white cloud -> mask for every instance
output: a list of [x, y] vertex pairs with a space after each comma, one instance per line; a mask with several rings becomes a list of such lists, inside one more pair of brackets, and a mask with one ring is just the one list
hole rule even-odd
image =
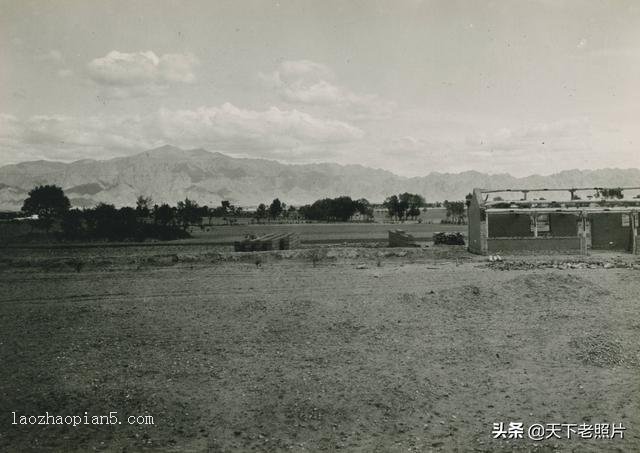
[[314, 148], [361, 140], [363, 131], [345, 122], [318, 118], [296, 110], [283, 110], [273, 107], [264, 111], [247, 110], [226, 103], [218, 107], [203, 107], [193, 110], [174, 110], [162, 109], [144, 116], [137, 115], [113, 117], [76, 117], [60, 115], [38, 115], [23, 119], [10, 115], [0, 115], [0, 145], [10, 150], [7, 154], [17, 155], [26, 149], [33, 148], [50, 159], [70, 158], [81, 158], [125, 154], [133, 150], [142, 150], [169, 143], [184, 147], [204, 147], [209, 149], [267, 157], [281, 153], [286, 150], [294, 152], [312, 152]]
[[[9, 114], [0, 113], [0, 140], [4, 139], [6, 144], [10, 140], [14, 140], [19, 137], [21, 129], [20, 122], [16, 116]], [[1, 140], [0, 143], [4, 143]]]
[[67, 78], [72, 76], [73, 75], [73, 71], [70, 69], [59, 69], [57, 72], [57, 76], [61, 78]]
[[62, 54], [59, 50], [53, 49], [48, 52], [43, 54], [41, 54], [36, 56], [36, 60], [54, 63], [61, 63], [64, 59]]
[[325, 65], [307, 60], [299, 60], [295, 61], [283, 61], [276, 70], [268, 74], [260, 73], [259, 77], [267, 87], [273, 89], [284, 100], [291, 103], [337, 107], [346, 110], [353, 117], [371, 118], [376, 117], [385, 117], [389, 115], [395, 106], [392, 102], [386, 101], [374, 94], [357, 94], [337, 84], [333, 72]]
[[110, 97], [119, 98], [130, 96], [155, 95], [164, 94], [170, 84], [191, 83], [195, 81], [196, 77], [194, 71], [199, 62], [193, 54], [165, 54], [159, 57], [152, 51], [126, 53], [113, 50], [103, 57], [92, 60], [87, 67], [89, 76], [94, 82], [103, 87], [106, 96]]
[[151, 143], [139, 131], [139, 120], [135, 117], [122, 118], [76, 117], [61, 115], [37, 115], [24, 119], [20, 119], [12, 115], [2, 115], [0, 119], [0, 144], [9, 146], [13, 148], [34, 147], [50, 148], [57, 158], [58, 152], [76, 148], [131, 149]]
[[439, 140], [407, 135], [405, 136], [390, 138], [384, 142], [384, 151], [389, 154], [403, 159], [422, 158], [433, 157], [434, 153], [438, 153], [445, 148], [449, 149], [452, 143], [444, 138]]
[[276, 72], [286, 80], [295, 80], [301, 77], [307, 76], [325, 78], [333, 78], [333, 74], [329, 67], [323, 64], [307, 60], [290, 60], [286, 61], [283, 61], [279, 66]]
[[160, 77], [168, 82], [191, 83], [195, 81], [194, 69], [198, 65], [198, 61], [193, 54], [165, 54], [159, 59], [158, 68], [158, 73]]
[[364, 135], [361, 130], [344, 122], [317, 118], [297, 110], [281, 110], [275, 106], [265, 111], [257, 111], [241, 109], [229, 103], [225, 103], [220, 107], [204, 107], [194, 110], [184, 110], [172, 111], [163, 109], [156, 115], [163, 136], [166, 140], [179, 143], [188, 142], [193, 144], [206, 142], [225, 149], [264, 149], [293, 148], [310, 143], [336, 143], [360, 139]]
[[56, 75], [60, 78], [67, 78], [74, 74], [70, 68], [66, 67], [64, 55], [59, 50], [53, 49], [48, 52], [37, 55], [34, 57], [43, 67], [47, 67], [54, 71]]
[[379, 165], [385, 161], [389, 162], [388, 156], [395, 156], [393, 164], [399, 172], [410, 175], [422, 175], [432, 171], [456, 172], [474, 170], [490, 173], [507, 172], [517, 176], [524, 176], [536, 173], [548, 174], [573, 168], [582, 168], [586, 165], [594, 168], [612, 166], [628, 167], [636, 164], [628, 158], [632, 153], [630, 144], [622, 140], [626, 131], [610, 131], [594, 126], [588, 118], [579, 117], [561, 119], [556, 121], [515, 126], [511, 125], [474, 132], [475, 127], [461, 123], [458, 128], [451, 129], [445, 122], [439, 126], [437, 122], [425, 121], [424, 135], [417, 134], [396, 137], [383, 142], [379, 156], [374, 155], [368, 160]]
[[538, 151], [558, 151], [562, 150], [575, 151], [583, 150], [588, 147], [592, 137], [591, 125], [587, 118], [572, 118], [560, 120], [554, 122], [533, 124], [517, 128], [501, 128], [491, 133], [480, 134], [467, 138], [467, 144], [475, 146], [483, 150], [495, 153], [504, 153]]

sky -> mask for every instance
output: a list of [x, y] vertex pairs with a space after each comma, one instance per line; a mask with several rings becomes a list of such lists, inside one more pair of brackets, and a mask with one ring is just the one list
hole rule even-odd
[[640, 5], [637, 1], [559, 0], [514, 1], [452, 0], [334, 1], [330, 0], [262, 1], [172, 1], [0, 0], [0, 165], [40, 159], [66, 161], [126, 156], [169, 143], [185, 149], [202, 148], [235, 156], [273, 159], [287, 163], [330, 162], [367, 165], [407, 176], [471, 170], [515, 175], [550, 174], [569, 169], [640, 168]]

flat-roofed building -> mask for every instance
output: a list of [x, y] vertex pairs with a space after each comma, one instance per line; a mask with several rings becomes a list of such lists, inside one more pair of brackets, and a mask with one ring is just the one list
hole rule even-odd
[[[640, 190], [640, 186], [620, 188], [519, 189], [490, 190], [474, 189], [468, 210], [468, 250], [474, 253], [483, 254], [516, 251], [572, 251], [586, 253], [590, 250], [613, 250], [640, 253], [640, 241], [638, 237], [640, 202], [639, 195], [632, 195]], [[632, 197], [624, 197], [625, 193], [631, 193]]]

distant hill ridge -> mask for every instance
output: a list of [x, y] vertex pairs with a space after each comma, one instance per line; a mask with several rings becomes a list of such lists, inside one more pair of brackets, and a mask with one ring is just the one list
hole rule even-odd
[[364, 197], [378, 203], [391, 194], [407, 191], [421, 194], [429, 201], [436, 201], [461, 199], [475, 187], [492, 188], [517, 188], [623, 186], [640, 186], [640, 169], [570, 170], [547, 176], [536, 175], [520, 178], [505, 174], [492, 175], [471, 171], [454, 174], [446, 173], [431, 173], [422, 177], [402, 177], [388, 171], [357, 165], [342, 165], [331, 163], [307, 164], [286, 164], [264, 159], [236, 158], [202, 149], [184, 150], [169, 145], [130, 156], [103, 160], [86, 159], [70, 163], [43, 161], [26, 162], [0, 167], [0, 210], [19, 209], [29, 190], [39, 184], [56, 184], [63, 188], [75, 206], [89, 206], [102, 202], [114, 204], [118, 206], [133, 205], [139, 195], [151, 196], [156, 203], [166, 202], [173, 204], [188, 197], [204, 205], [216, 206], [224, 199], [243, 206], [269, 202], [276, 197], [289, 204], [297, 205], [312, 202], [320, 198], [348, 195], [354, 198]]

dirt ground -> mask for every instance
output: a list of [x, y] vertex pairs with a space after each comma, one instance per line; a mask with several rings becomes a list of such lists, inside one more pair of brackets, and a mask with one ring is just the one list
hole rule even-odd
[[[217, 249], [186, 255], [111, 249], [96, 255], [95, 249], [61, 251], [53, 255], [37, 250], [0, 252], [0, 451], [337, 451], [385, 452], [390, 451], [640, 451], [640, 260], [629, 255], [510, 257], [496, 264], [456, 248], [423, 249], [329, 248], [241, 255]], [[551, 439], [542, 441], [491, 439], [494, 422], [552, 423], [622, 423], [626, 429], [623, 439]], [[13, 426], [12, 411], [19, 414], [102, 415], [116, 410], [120, 416], [151, 414], [155, 425]]]

